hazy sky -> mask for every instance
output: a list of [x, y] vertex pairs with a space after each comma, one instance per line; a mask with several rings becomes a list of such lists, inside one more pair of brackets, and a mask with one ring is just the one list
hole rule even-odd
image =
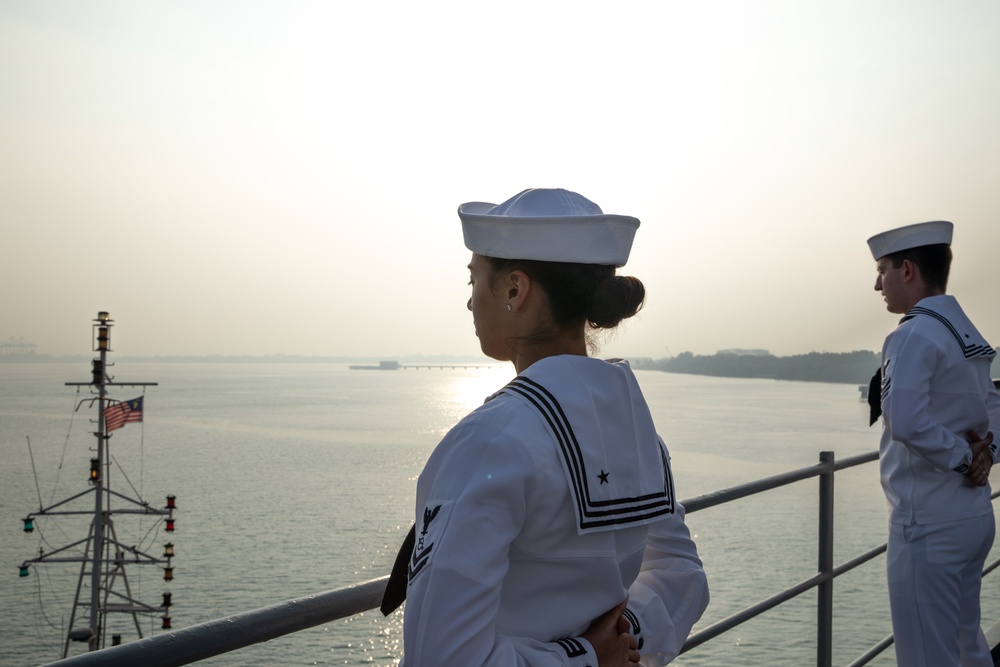
[[209, 0], [138, 2], [3, 0], [0, 9], [0, 339], [23, 338], [44, 354], [88, 354], [96, 311], [108, 310], [116, 321], [112, 345], [118, 354], [271, 354], [397, 356], [419, 353], [478, 354], [467, 303], [468, 259], [455, 209], [465, 201], [499, 202], [527, 187], [562, 187], [580, 192], [610, 212], [637, 216], [642, 222], [626, 272], [643, 279], [648, 291], [647, 308], [602, 348], [603, 356], [660, 356], [760, 347], [779, 355], [877, 349], [898, 318], [885, 312], [865, 239], [891, 226], [941, 218], [956, 222], [951, 289], [992, 344], [1000, 346], [1000, 185], [1000, 2], [983, 1], [707, 2], [262, 2]]

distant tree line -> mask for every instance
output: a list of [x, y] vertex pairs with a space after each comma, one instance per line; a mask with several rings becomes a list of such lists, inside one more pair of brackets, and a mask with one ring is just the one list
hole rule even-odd
[[[808, 354], [779, 357], [768, 354], [749, 354], [722, 352], [712, 355], [695, 355], [687, 351], [674, 357], [659, 360], [649, 359], [636, 360], [632, 365], [636, 368], [678, 373], [725, 377], [748, 378], [765, 378], [781, 380], [830, 382], [835, 383], [867, 384], [880, 365], [880, 353], [869, 351], [856, 351], [845, 353], [813, 352]], [[1000, 378], [1000, 353], [993, 362], [993, 378]]]
[[880, 354], [870, 351], [857, 351], [846, 353], [825, 353], [813, 352], [808, 354], [779, 357], [768, 354], [738, 354], [724, 351], [714, 355], [695, 355], [687, 351], [671, 358], [656, 360], [646, 360], [640, 367], [668, 372], [722, 377], [751, 378], [765, 378], [781, 380], [830, 382], [837, 383], [867, 384], [880, 365]]

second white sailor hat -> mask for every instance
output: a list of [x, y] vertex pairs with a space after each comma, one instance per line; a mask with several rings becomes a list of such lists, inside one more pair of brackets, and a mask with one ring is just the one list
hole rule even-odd
[[873, 257], [876, 261], [889, 254], [922, 246], [940, 244], [951, 245], [953, 230], [953, 223], [946, 221], [932, 221], [909, 225], [886, 231], [871, 237], [867, 241]]
[[629, 216], [605, 214], [598, 205], [577, 193], [562, 189], [527, 189], [499, 205], [482, 202], [464, 203], [457, 210], [462, 223], [465, 245], [475, 253], [491, 257], [623, 266], [627, 261], [639, 220]]

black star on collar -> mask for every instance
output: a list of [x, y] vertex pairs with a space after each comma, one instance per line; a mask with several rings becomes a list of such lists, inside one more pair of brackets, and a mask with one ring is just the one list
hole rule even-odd
[[605, 484], [609, 483], [608, 480], [609, 472], [606, 472], [602, 469], [601, 473], [597, 475], [600, 480], [600, 484]]

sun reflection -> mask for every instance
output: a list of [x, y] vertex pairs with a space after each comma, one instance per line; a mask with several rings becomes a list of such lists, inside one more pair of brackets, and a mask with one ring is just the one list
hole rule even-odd
[[509, 364], [497, 365], [464, 372], [461, 377], [456, 379], [451, 389], [451, 398], [457, 409], [464, 415], [482, 405], [485, 399], [501, 388], [515, 376], [514, 368]]

